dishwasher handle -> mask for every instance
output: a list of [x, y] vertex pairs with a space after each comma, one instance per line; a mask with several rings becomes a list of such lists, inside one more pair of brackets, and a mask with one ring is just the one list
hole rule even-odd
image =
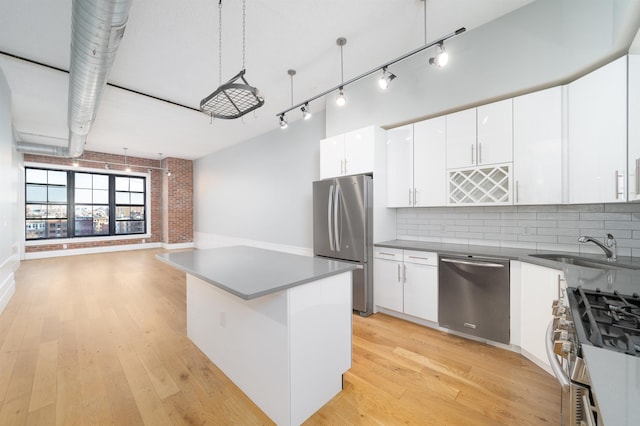
[[443, 262], [450, 263], [467, 265], [493, 268], [502, 268], [506, 266], [504, 264], [487, 262], [480, 262], [465, 260], [456, 259], [448, 258], [443, 258], [439, 259]]

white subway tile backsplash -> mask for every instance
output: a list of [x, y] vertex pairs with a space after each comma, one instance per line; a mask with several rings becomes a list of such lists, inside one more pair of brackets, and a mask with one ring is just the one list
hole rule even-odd
[[397, 234], [399, 239], [404, 239], [461, 244], [471, 244], [545, 250], [553, 250], [588, 253], [602, 253], [601, 249], [592, 244], [579, 244], [576, 239], [582, 235], [588, 235], [603, 240], [608, 232], [613, 234], [618, 243], [618, 255], [623, 256], [640, 256], [640, 203], [626, 203], [624, 204], [560, 205], [540, 206], [510, 206], [407, 208], [397, 209]]

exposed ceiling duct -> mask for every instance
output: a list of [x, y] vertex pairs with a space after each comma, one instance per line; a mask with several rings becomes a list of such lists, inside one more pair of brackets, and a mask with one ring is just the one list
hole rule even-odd
[[72, 9], [72, 27], [69, 84], [68, 116], [69, 138], [67, 147], [18, 141], [17, 150], [25, 153], [72, 158], [79, 157], [83, 152], [87, 136], [96, 115], [96, 110], [110, 70], [115, 58], [118, 47], [123, 35], [132, 0], [73, 0]]

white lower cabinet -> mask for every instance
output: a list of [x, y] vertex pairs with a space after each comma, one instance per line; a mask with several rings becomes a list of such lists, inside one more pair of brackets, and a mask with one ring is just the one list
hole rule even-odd
[[552, 319], [552, 302], [559, 298], [561, 283], [564, 279], [563, 273], [558, 270], [522, 262], [521, 267], [521, 302], [520, 306], [521, 346], [524, 355], [540, 366], [551, 372], [546, 353], [545, 340], [547, 327]]
[[437, 265], [437, 253], [377, 247], [374, 253], [374, 304], [380, 307], [403, 313], [437, 323], [438, 282]]

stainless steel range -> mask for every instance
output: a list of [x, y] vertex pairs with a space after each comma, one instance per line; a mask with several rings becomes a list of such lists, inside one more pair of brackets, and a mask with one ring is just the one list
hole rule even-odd
[[591, 378], [586, 364], [583, 359], [585, 345], [603, 349], [627, 356], [634, 357], [640, 356], [640, 297], [637, 293], [629, 294], [621, 294], [617, 291], [605, 292], [598, 289], [587, 289], [579, 287], [570, 287], [563, 291], [558, 301], [554, 302], [553, 311], [554, 319], [547, 332], [547, 353], [554, 372], [562, 386], [563, 397], [562, 406], [562, 425], [604, 425], [596, 397], [591, 388]]

